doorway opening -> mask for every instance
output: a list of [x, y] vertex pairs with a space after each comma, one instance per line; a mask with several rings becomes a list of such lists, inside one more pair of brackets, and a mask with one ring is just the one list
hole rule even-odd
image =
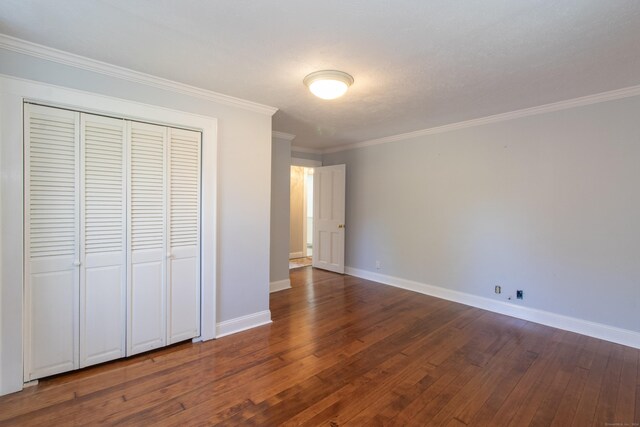
[[313, 249], [313, 182], [314, 168], [302, 166], [291, 166], [290, 193], [290, 242], [289, 265], [289, 269], [310, 266], [312, 263]]

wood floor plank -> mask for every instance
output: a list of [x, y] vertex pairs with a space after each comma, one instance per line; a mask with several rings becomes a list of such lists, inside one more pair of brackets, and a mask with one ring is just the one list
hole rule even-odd
[[[496, 390], [506, 390], [510, 391], [516, 383], [536, 359], [537, 355], [529, 351], [525, 351], [518, 354], [511, 354], [509, 362], [502, 362], [502, 366], [492, 367], [493, 375], [484, 377], [484, 383], [473, 387], [474, 395], [472, 399], [467, 396], [466, 402], [461, 402], [453, 413], [455, 418], [469, 424], [474, 418], [485, 406], [490, 399], [495, 396]], [[493, 410], [497, 411], [498, 407]]]
[[[530, 426], [535, 427], [549, 426], [553, 421], [559, 408], [562, 398], [571, 379], [582, 350], [586, 342], [586, 337], [582, 336], [574, 343], [568, 342], [564, 343], [565, 347], [565, 354], [561, 357], [558, 367], [550, 372], [549, 375], [554, 377], [548, 389], [545, 393], [545, 397], [540, 398], [541, 402], [531, 421]], [[566, 334], [566, 336], [571, 336], [577, 334]]]
[[563, 394], [558, 403], [558, 407], [551, 423], [552, 427], [563, 427], [570, 426], [575, 416], [589, 372], [591, 366], [596, 354], [595, 352], [599, 344], [599, 340], [593, 338], [585, 337], [586, 343], [578, 357], [578, 361], [574, 367], [568, 384]]
[[620, 377], [616, 407], [614, 413], [616, 418], [611, 422], [627, 424], [640, 423], [640, 419], [634, 418], [636, 396], [639, 379], [638, 368], [638, 358], [635, 350], [625, 347], [623, 350], [623, 364]]
[[[542, 425], [549, 425], [550, 421], [555, 415], [557, 408], [557, 401], [553, 399], [556, 394], [561, 396], [570, 377], [570, 373], [566, 371], [565, 367], [567, 364], [571, 366], [575, 364], [578, 352], [574, 345], [566, 341], [566, 337], [572, 333], [564, 332], [558, 342], [556, 350], [551, 359], [535, 384], [520, 404], [517, 411], [511, 421], [510, 425], [514, 427], [533, 424]], [[534, 422], [535, 415], [538, 415], [538, 419]]]
[[598, 398], [598, 403], [596, 407], [592, 425], [599, 426], [615, 423], [617, 419], [616, 408], [618, 396], [618, 392], [621, 384], [621, 376], [624, 359], [623, 360], [624, 347], [620, 345], [614, 345], [611, 352], [604, 375]]
[[[483, 365], [478, 365], [472, 361], [471, 363], [483, 368], [481, 374], [474, 378], [459, 391], [440, 411], [431, 421], [435, 425], [441, 425], [447, 422], [447, 420], [453, 417], [464, 420], [474, 412], [475, 408], [471, 401], [479, 398], [481, 400], [486, 395], [480, 391], [485, 387], [488, 388], [493, 384], [500, 381], [500, 379], [520, 358], [513, 353], [520, 350], [522, 343], [515, 340], [508, 340], [506, 345], [501, 346], [499, 351]], [[529, 354], [532, 352], [528, 351], [523, 354], [525, 360], [535, 361], [538, 354]], [[488, 349], [494, 348], [494, 345], [489, 345]]]
[[603, 381], [610, 355], [613, 349], [614, 345], [601, 340], [596, 351], [596, 355], [591, 365], [580, 399], [576, 412], [571, 425], [575, 427], [584, 427], [593, 423], [596, 407], [602, 388]]
[[272, 324], [204, 343], [183, 343], [145, 354], [41, 380], [40, 385], [0, 398], [0, 425], [154, 425], [173, 426], [196, 425], [334, 425], [490, 426], [494, 425], [579, 426], [640, 422], [640, 350], [634, 349], [365, 280], [305, 267], [291, 271], [292, 289], [271, 294]]

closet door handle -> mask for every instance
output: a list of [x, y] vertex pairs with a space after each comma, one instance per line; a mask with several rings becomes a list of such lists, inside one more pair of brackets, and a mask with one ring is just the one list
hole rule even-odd
[[75, 260], [73, 263], [74, 268], [75, 267], [78, 267], [82, 265], [82, 264], [79, 260]]

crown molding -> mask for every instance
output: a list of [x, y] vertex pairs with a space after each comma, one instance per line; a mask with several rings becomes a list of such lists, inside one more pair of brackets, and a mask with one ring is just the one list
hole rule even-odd
[[409, 132], [366, 141], [343, 145], [322, 150], [323, 154], [333, 153], [382, 144], [410, 139], [422, 136], [442, 133], [466, 128], [500, 122], [524, 117], [568, 109], [583, 106], [640, 95], [640, 85], [629, 87], [557, 102], [543, 105], [485, 117]]
[[323, 154], [324, 151], [321, 149], [317, 149], [304, 147], [296, 146], [292, 146], [291, 151], [293, 152], [297, 152], [315, 154]]
[[287, 141], [291, 141], [297, 136], [295, 135], [283, 132], [276, 131], [272, 131], [272, 137], [282, 139]]
[[8, 36], [0, 33], [0, 48], [69, 66], [153, 87], [218, 103], [243, 109], [262, 114], [272, 116], [278, 109], [274, 107], [261, 104], [222, 94], [212, 91], [162, 78], [78, 55]]

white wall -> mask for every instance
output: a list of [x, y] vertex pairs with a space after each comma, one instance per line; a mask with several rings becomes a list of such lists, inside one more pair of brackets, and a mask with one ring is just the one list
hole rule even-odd
[[290, 187], [289, 183], [290, 177], [291, 147], [291, 141], [274, 137], [272, 143], [272, 169], [271, 192], [271, 237], [270, 266], [270, 279], [272, 283], [285, 281], [289, 281], [289, 267], [288, 263], [289, 255], [289, 218]]
[[[346, 265], [354, 268], [502, 301], [522, 288], [526, 294], [523, 301], [511, 301], [523, 306], [637, 332], [640, 325], [640, 96], [617, 100], [384, 144], [323, 155], [324, 165], [347, 163]], [[503, 295], [494, 295], [494, 285], [502, 285]], [[381, 260], [381, 269], [376, 271], [375, 260]]]
[[[8, 75], [172, 109], [217, 118], [218, 122], [217, 221], [217, 248], [218, 322], [228, 321], [258, 313], [268, 313], [270, 225], [271, 135], [271, 115], [199, 97], [167, 90], [142, 83], [131, 81], [6, 50], [0, 48], [0, 74]], [[21, 265], [21, 248], [2, 247], [2, 279], [0, 292], [3, 302], [0, 325], [4, 337], [6, 331], [21, 325], [7, 322], [7, 318], [13, 319], [21, 306], [21, 283], [6, 283], [7, 265]], [[2, 203], [21, 199], [21, 174], [10, 176], [2, 171]], [[18, 228], [6, 229], [4, 221], [0, 226], [3, 244], [9, 234], [22, 233]], [[6, 374], [7, 361], [3, 358], [1, 376]], [[246, 268], [246, 259], [252, 259], [252, 268]], [[8, 148], [3, 141], [2, 151]], [[18, 124], [22, 119], [16, 118]]]

